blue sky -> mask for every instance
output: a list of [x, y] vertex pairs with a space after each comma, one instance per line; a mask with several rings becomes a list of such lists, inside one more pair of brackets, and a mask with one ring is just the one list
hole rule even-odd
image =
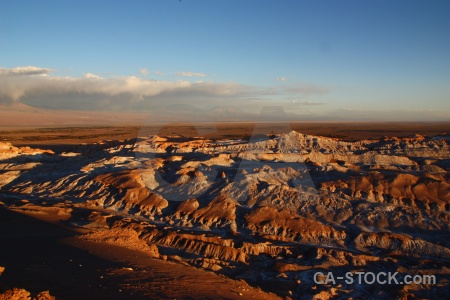
[[[372, 111], [382, 119], [384, 112], [412, 110], [411, 119], [417, 118], [417, 112], [424, 111], [424, 119], [450, 119], [450, 1], [194, 1], [190, 0], [174, 1], [0, 1], [0, 73], [8, 84], [0, 98], [42, 107], [76, 109], [78, 105], [94, 109], [102, 109], [101, 103], [108, 103], [108, 96], [115, 103], [150, 102], [154, 107], [170, 99], [172, 104], [188, 103], [203, 109], [220, 106], [231, 106], [248, 111], [258, 105], [286, 105], [286, 109], [299, 114], [326, 115], [367, 112]], [[17, 67], [36, 67], [42, 70], [29, 72]], [[124, 87], [112, 94], [110, 85]], [[46, 98], [55, 99], [50, 103], [45, 103]], [[43, 86], [51, 95], [47, 98]], [[97, 105], [84, 105], [96, 101]]]

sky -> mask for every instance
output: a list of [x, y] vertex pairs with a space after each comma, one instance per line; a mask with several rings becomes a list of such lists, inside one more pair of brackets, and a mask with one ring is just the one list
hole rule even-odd
[[375, 1], [224, 1], [165, 0], [157, 1], [47, 1], [0, 0], [0, 103], [7, 105], [18, 103], [51, 110], [149, 111], [166, 114], [177, 111], [179, 115], [208, 115], [217, 118], [252, 118], [268, 107], [281, 107], [287, 118], [303, 120], [351, 120], [355, 119], [429, 121], [450, 120], [450, 1], [381, 0]]

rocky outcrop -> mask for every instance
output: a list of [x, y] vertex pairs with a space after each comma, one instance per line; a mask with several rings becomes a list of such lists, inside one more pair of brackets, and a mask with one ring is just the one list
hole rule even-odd
[[327, 245], [342, 245], [345, 238], [345, 232], [336, 230], [319, 222], [304, 217], [285, 209], [278, 209], [275, 207], [263, 206], [255, 209], [244, 217], [248, 228], [256, 233], [262, 234], [269, 239], [292, 241], [298, 241], [304, 243]]
[[51, 294], [47, 291], [40, 292], [36, 297], [31, 297], [31, 293], [24, 289], [14, 288], [10, 290], [8, 290], [0, 295], [0, 300], [55, 300], [56, 298], [50, 295]]
[[354, 176], [346, 180], [342, 180], [326, 182], [321, 183], [321, 188], [327, 191], [349, 199], [365, 199], [369, 201], [391, 203], [389, 204], [405, 205], [421, 209], [430, 210], [445, 211], [449, 209], [450, 199], [450, 184], [446, 182], [445, 178], [440, 175], [434, 175], [424, 174], [421, 176], [410, 174], [385, 174], [378, 172], [371, 172], [364, 176]]
[[[206, 207], [200, 208], [194, 211], [192, 214], [193, 221], [203, 224], [207, 226], [223, 227], [223, 225], [229, 225], [235, 229], [236, 213], [236, 203], [231, 199], [223, 196], [219, 196], [208, 204]], [[230, 224], [234, 224], [234, 226]]]
[[422, 257], [433, 257], [441, 259], [450, 260], [450, 249], [418, 239], [412, 239], [404, 235], [387, 233], [361, 233], [354, 241], [356, 249], [369, 253], [373, 252], [373, 248], [375, 248], [388, 251], [392, 253], [405, 253]]
[[0, 142], [0, 160], [4, 160], [11, 159], [15, 158], [16, 161], [26, 162], [27, 161], [38, 161], [45, 160], [49, 156], [55, 153], [51, 150], [45, 150], [37, 148], [23, 147], [16, 147], [9, 143], [4, 143]]
[[[334, 290], [329, 286], [317, 286], [312, 279], [315, 272], [329, 270], [342, 272], [401, 270], [415, 274], [424, 270], [441, 272], [440, 264], [449, 269], [450, 243], [447, 238], [450, 227], [449, 139], [418, 136], [372, 140], [349, 141], [302, 134], [294, 131], [287, 134], [262, 136], [248, 140], [212, 140], [201, 138], [142, 136], [136, 141], [106, 142], [80, 146], [75, 151], [56, 154], [50, 151], [0, 143], [0, 189], [6, 196], [5, 205], [50, 214], [56, 208], [71, 223], [91, 231], [84, 238], [94, 241], [127, 247], [142, 251], [153, 257], [190, 265], [242, 279], [262, 287], [278, 291], [285, 297], [364, 297], [376, 287], [365, 285]], [[412, 294], [429, 299], [438, 287], [448, 288], [448, 283], [442, 281], [428, 290], [418, 286]], [[403, 293], [395, 290], [393, 296]]]
[[137, 231], [126, 228], [122, 228], [114, 227], [109, 229], [104, 229], [92, 232], [88, 234], [83, 235], [82, 238], [83, 239], [96, 242], [109, 244], [126, 248], [137, 251], [143, 252], [148, 255], [152, 257], [160, 257], [157, 246], [147, 243], [140, 239]]
[[128, 171], [123, 171], [116, 173], [96, 176], [95, 180], [103, 184], [109, 188], [117, 190], [115, 193], [121, 197], [114, 202], [104, 202], [104, 205], [113, 207], [119, 210], [129, 212], [133, 210], [143, 215], [154, 215], [152, 214], [160, 215], [163, 209], [168, 206], [168, 201], [161, 196], [150, 191], [145, 185], [142, 179], [140, 171], [134, 170]]

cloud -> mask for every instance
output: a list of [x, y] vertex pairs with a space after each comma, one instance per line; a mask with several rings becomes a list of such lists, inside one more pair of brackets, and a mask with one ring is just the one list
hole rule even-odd
[[[197, 108], [200, 113], [193, 120], [202, 120], [201, 112], [226, 106], [244, 113], [259, 113], [262, 107], [269, 105], [280, 105], [280, 95], [284, 95], [291, 99], [297, 99], [322, 90], [317, 86], [308, 85], [292, 87], [279, 86], [262, 88], [231, 82], [221, 82], [178, 80], [174, 81], [149, 79], [141, 76], [103, 77], [90, 73], [85, 73], [80, 77], [64, 77], [48, 75], [44, 69], [40, 68], [40, 74], [45, 76], [35, 76], [38, 69], [30, 67], [25, 70], [21, 67], [14, 71], [10, 69], [0, 68], [0, 103], [21, 103], [34, 107], [59, 110], [129, 111], [150, 112], [162, 119], [171, 117], [181, 119], [190, 117], [184, 116], [185, 111], [174, 109], [190, 105]], [[231, 117], [231, 110], [225, 110], [223, 118]], [[319, 105], [306, 101], [304, 105]], [[294, 89], [295, 93], [290, 94], [289, 89]], [[292, 107], [294, 104], [286, 104]], [[297, 103], [296, 108], [301, 104]], [[22, 76], [18, 76], [18, 71]]]
[[324, 105], [328, 103], [325, 102], [314, 102], [309, 100], [307, 101], [295, 102], [295, 101], [294, 99], [294, 103], [296, 103], [300, 105], [311, 106]]
[[148, 71], [146, 68], [142, 68], [141, 70], [140, 68], [140, 73], [143, 75], [148, 75], [149, 72]]
[[6, 103], [19, 102], [38, 107], [69, 109], [80, 107], [84, 109], [109, 109], [113, 104], [117, 107], [132, 109], [139, 109], [144, 104], [149, 107], [170, 101], [174, 103], [179, 103], [185, 99], [200, 102], [204, 99], [220, 99], [226, 97], [238, 97], [247, 96], [257, 91], [250, 87], [236, 83], [196, 82], [191, 82], [182, 80], [176, 81], [164, 81], [147, 79], [133, 76], [125, 77], [104, 78], [91, 73], [85, 73], [83, 78], [73, 77], [41, 76], [17, 76], [17, 73], [29, 75], [42, 74], [48, 69], [30, 67], [10, 69], [1, 68], [0, 79], [0, 102]]
[[280, 77], [276, 78], [276, 81], [285, 81], [289, 80], [285, 77]]
[[160, 76], [164, 75], [164, 73], [158, 70], [156, 70], [153, 72], [155, 75], [159, 75]]
[[9, 69], [5, 68], [0, 68], [0, 75], [42, 75], [47, 74], [51, 72], [51, 69], [32, 66], [26, 66], [24, 67], [18, 67]]
[[322, 95], [327, 94], [330, 92], [330, 88], [328, 87], [319, 86], [315, 85], [307, 84], [300, 84], [293, 87], [288, 87], [284, 88], [285, 93], [290, 94], [312, 95], [314, 94], [317, 95]]
[[84, 73], [84, 78], [89, 79], [101, 79], [101, 77], [97, 75], [90, 73]]
[[207, 76], [207, 75], [203, 73], [189, 72], [177, 72], [179, 73], [175, 73], [175, 75], [185, 77], [203, 77]]

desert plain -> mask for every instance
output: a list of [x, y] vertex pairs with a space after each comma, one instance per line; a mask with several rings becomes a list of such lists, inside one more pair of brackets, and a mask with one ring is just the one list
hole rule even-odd
[[[18, 299], [21, 293], [40, 299], [189, 299], [445, 299], [450, 291], [449, 211], [450, 207], [450, 122], [411, 123], [317, 122], [289, 123], [229, 123], [154, 124], [147, 126], [3, 127], [0, 133], [0, 299]], [[397, 272], [400, 282], [408, 275], [434, 275], [435, 283], [385, 284], [375, 283], [317, 282], [316, 272], [344, 277], [348, 272]]]

